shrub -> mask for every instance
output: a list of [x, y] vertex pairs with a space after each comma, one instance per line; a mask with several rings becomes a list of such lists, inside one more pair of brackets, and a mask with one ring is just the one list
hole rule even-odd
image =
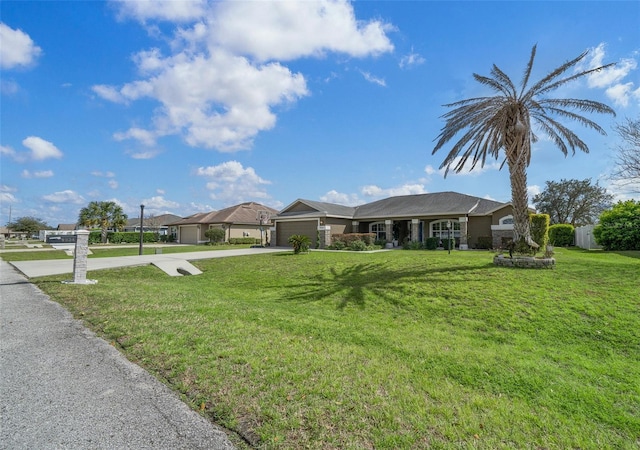
[[424, 249], [424, 247], [422, 243], [418, 241], [408, 241], [403, 244], [403, 249], [410, 250], [420, 250]]
[[347, 247], [346, 246], [344, 242], [337, 240], [339, 241], [336, 241], [330, 246], [327, 248], [334, 250], [342, 250]]
[[364, 251], [368, 250], [368, 247], [364, 240], [360, 240], [354, 240], [349, 247], [351, 251]]
[[574, 227], [570, 224], [554, 224], [549, 227], [549, 241], [551, 245], [558, 246], [570, 246], [574, 244]]
[[339, 241], [344, 242], [345, 246], [350, 247], [353, 242], [358, 241], [363, 241], [366, 246], [374, 245], [376, 236], [374, 233], [346, 233], [344, 234], [332, 234], [332, 243]]
[[428, 250], [436, 250], [438, 246], [439, 240], [438, 238], [434, 237], [429, 237], [425, 239], [424, 248]]
[[206, 231], [205, 232], [205, 237], [207, 237], [212, 244], [218, 244], [225, 241], [226, 233], [222, 228], [211, 228]]
[[491, 249], [493, 246], [493, 238], [490, 236], [479, 236], [477, 240], [476, 246], [476, 249]]
[[455, 239], [451, 238], [453, 239], [444, 239], [442, 240], [443, 246], [445, 250], [454, 249], [455, 247]]
[[89, 235], [89, 239], [88, 243], [91, 244], [97, 244], [101, 243], [101, 231], [91, 231]]
[[549, 225], [550, 219], [548, 214], [530, 214], [529, 218], [530, 220], [531, 232], [533, 241], [537, 243], [540, 246], [539, 249], [544, 251], [547, 244], [549, 240]]
[[310, 240], [308, 236], [304, 235], [293, 235], [289, 237], [288, 242], [292, 244], [294, 252], [294, 254], [298, 254], [303, 252], [307, 252], [309, 250]]
[[248, 244], [252, 245], [260, 243], [260, 239], [252, 237], [240, 237], [238, 238], [230, 238], [229, 240], [229, 244], [239, 245], [240, 244]]
[[[108, 241], [112, 244], [120, 244], [127, 243], [131, 244], [140, 242], [140, 232], [108, 232], [107, 237]], [[159, 241], [159, 234], [156, 232], [143, 232], [143, 243], [154, 243]]]
[[605, 211], [600, 215], [599, 224], [593, 230], [595, 241], [606, 250], [622, 251], [623, 250], [640, 250], [640, 201], [629, 200], [627, 201], [621, 201], [616, 204], [609, 210]]

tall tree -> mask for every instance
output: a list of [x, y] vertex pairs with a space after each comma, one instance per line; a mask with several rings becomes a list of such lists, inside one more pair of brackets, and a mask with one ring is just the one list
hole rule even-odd
[[44, 221], [42, 219], [30, 216], [28, 216], [19, 218], [14, 221], [6, 223], [7, 228], [15, 232], [26, 232], [29, 236], [37, 234], [41, 230], [50, 229], [49, 225]]
[[575, 227], [588, 224], [593, 224], [601, 213], [611, 207], [614, 195], [608, 194], [606, 188], [591, 183], [591, 179], [579, 180], [575, 179], [567, 180], [563, 179], [559, 182], [547, 181], [545, 189], [540, 193], [534, 196], [533, 203], [539, 212], [550, 215], [551, 224], [564, 224], [569, 223]]
[[640, 192], [640, 118], [635, 120], [627, 118], [625, 121], [614, 126], [616, 132], [622, 141], [616, 148], [616, 166], [613, 172], [613, 178], [623, 184], [630, 186], [633, 191]]
[[126, 224], [127, 219], [127, 215], [123, 213], [122, 208], [113, 201], [105, 201], [101, 202], [93, 201], [88, 206], [81, 209], [79, 215], [78, 223], [82, 226], [91, 227], [99, 227], [101, 230], [101, 239], [102, 243], [107, 243], [107, 232], [109, 228], [120, 229]]
[[531, 126], [535, 124], [540, 131], [546, 134], [565, 155], [578, 149], [588, 153], [588, 147], [576, 134], [554, 118], [574, 120], [605, 135], [605, 131], [596, 123], [572, 110], [589, 113], [607, 113], [615, 116], [613, 109], [602, 103], [589, 100], [548, 98], [548, 93], [570, 82], [614, 65], [612, 64], [575, 72], [562, 78], [565, 73], [573, 68], [587, 56], [588, 51], [556, 68], [538, 82], [528, 87], [536, 51], [535, 45], [518, 89], [509, 77], [494, 64], [492, 68], [490, 77], [473, 74], [475, 80], [497, 93], [493, 96], [468, 99], [445, 105], [452, 110], [442, 116], [446, 121], [433, 152], [441, 149], [459, 133], [465, 131], [449, 152], [439, 168], [446, 168], [445, 176], [451, 168], [459, 173], [470, 160], [472, 170], [479, 163], [483, 166], [487, 157], [498, 159], [504, 150], [504, 159], [501, 165], [507, 164], [509, 170], [514, 218], [514, 238], [516, 242], [523, 241], [531, 247], [539, 246], [531, 238], [529, 219], [526, 170], [531, 160], [531, 147], [538, 139]]

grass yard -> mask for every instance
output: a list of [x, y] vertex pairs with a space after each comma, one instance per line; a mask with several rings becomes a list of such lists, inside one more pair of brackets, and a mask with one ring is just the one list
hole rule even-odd
[[90, 286], [62, 285], [60, 276], [34, 280], [41, 288], [117, 346], [133, 360], [179, 391], [194, 408], [243, 437], [251, 447], [282, 449], [524, 448], [529, 449], [637, 449], [640, 445], [640, 252], [613, 253], [560, 249], [556, 251], [557, 267], [552, 270], [494, 268], [490, 252], [394, 251], [368, 254], [316, 252], [304, 255], [274, 254], [195, 261], [204, 274], [177, 278], [159, 275], [159, 268], [143, 267], [89, 273], [99, 284]]

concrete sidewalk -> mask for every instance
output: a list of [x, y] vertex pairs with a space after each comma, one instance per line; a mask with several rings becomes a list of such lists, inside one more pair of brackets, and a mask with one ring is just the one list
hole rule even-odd
[[[87, 270], [91, 271], [122, 267], [146, 265], [157, 263], [172, 263], [177, 266], [181, 261], [188, 261], [236, 256], [280, 252], [292, 250], [285, 248], [249, 248], [247, 249], [202, 251], [194, 252], [148, 255], [98, 258], [88, 258]], [[19, 261], [10, 263], [29, 278], [62, 274], [73, 274], [73, 259], [65, 259], [61, 260]]]
[[[0, 261], [0, 449], [234, 449], [226, 434], [186, 406], [177, 395], [138, 366], [125, 359], [115, 348], [86, 329], [64, 309], [27, 281], [25, 277], [4, 261]], [[38, 273], [47, 274], [51, 272], [41, 268]]]

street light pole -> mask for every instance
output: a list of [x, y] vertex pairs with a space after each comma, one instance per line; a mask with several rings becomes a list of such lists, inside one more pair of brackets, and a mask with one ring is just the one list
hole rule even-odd
[[447, 220], [448, 238], [448, 246], [447, 244], [448, 251], [449, 256], [451, 252], [451, 230], [452, 224], [450, 220], [448, 222]]
[[143, 224], [144, 206], [142, 203], [140, 206], [140, 224], [139, 245], [139, 255], [143, 255]]

